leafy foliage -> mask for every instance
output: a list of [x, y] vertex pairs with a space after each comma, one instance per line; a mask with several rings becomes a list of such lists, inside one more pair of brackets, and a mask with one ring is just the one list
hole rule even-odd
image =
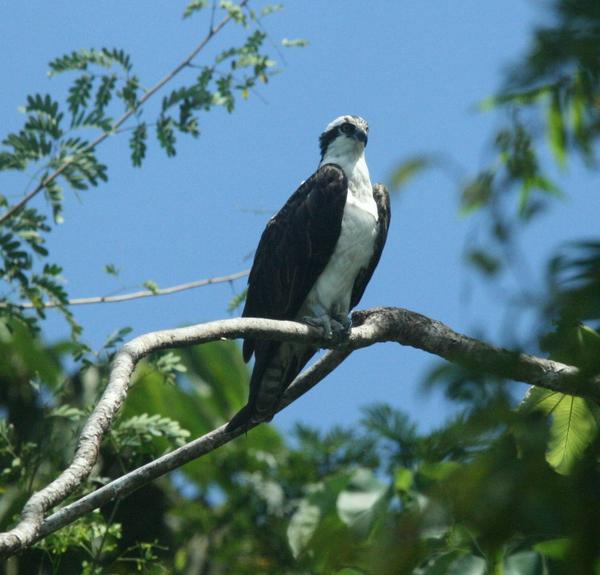
[[[97, 156], [97, 146], [108, 137], [130, 129], [129, 145], [132, 165], [139, 168], [146, 158], [151, 125], [155, 127], [156, 140], [169, 157], [176, 156], [178, 133], [200, 136], [200, 114], [222, 105], [229, 113], [234, 110], [238, 95], [246, 99], [257, 82], [266, 83], [274, 72], [275, 62], [264, 52], [265, 34], [259, 19], [276, 10], [267, 10], [258, 15], [239, 3], [222, 1], [217, 9], [243, 27], [245, 39], [241, 46], [224, 49], [210, 62], [200, 65], [189, 62], [185, 69], [200, 68], [201, 72], [191, 81], [183, 81], [163, 98], [162, 105], [155, 121], [144, 119], [144, 103], [154, 92], [142, 90], [140, 78], [135, 74], [132, 57], [120, 48], [96, 48], [73, 51], [49, 62], [50, 76], [67, 75], [73, 78], [65, 102], [61, 103], [48, 94], [28, 95], [22, 111], [25, 115], [22, 129], [4, 136], [0, 150], [0, 171], [12, 170], [36, 173], [26, 192], [33, 194], [43, 190], [55, 224], [62, 224], [63, 189], [86, 190], [108, 180], [108, 169]], [[79, 336], [81, 329], [67, 307], [67, 293], [57, 281], [56, 264], [47, 264], [40, 273], [36, 271], [35, 260], [48, 257], [43, 238], [52, 230], [44, 212], [36, 208], [11, 206], [7, 198], [0, 194], [0, 263], [0, 299], [0, 317], [17, 317], [33, 329], [44, 316], [43, 303], [48, 300], [57, 305], [71, 325], [74, 339]], [[194, 0], [185, 8], [184, 17], [192, 16], [207, 4]], [[33, 306], [33, 315], [19, 305], [21, 301]], [[122, 125], [129, 119], [135, 126]]]
[[183, 14], [183, 18], [187, 18], [196, 12], [201, 10], [207, 6], [207, 0], [191, 0], [186, 7]]
[[162, 352], [153, 363], [153, 364], [157, 371], [161, 373], [164, 377], [166, 382], [173, 384], [175, 383], [177, 375], [186, 372], [187, 370], [180, 357], [176, 352]]
[[111, 430], [112, 438], [116, 444], [122, 447], [136, 449], [139, 453], [141, 449], [147, 449], [149, 444], [156, 438], [164, 438], [171, 444], [178, 446], [183, 445], [185, 441], [190, 435], [189, 431], [181, 428], [178, 422], [166, 417], [162, 417], [158, 414], [150, 415], [144, 413], [138, 416], [133, 416], [125, 420], [118, 422]]
[[[577, 241], [567, 246], [550, 261], [548, 268], [549, 281], [555, 305], [559, 308], [563, 318], [563, 325], [567, 327], [581, 321], [591, 321], [596, 322], [600, 317], [600, 242], [596, 240]], [[590, 332], [579, 334], [578, 338], [587, 338], [587, 344], [593, 347], [593, 340]], [[590, 348], [590, 353], [596, 351]]]
[[433, 166], [436, 162], [433, 157], [422, 155], [418, 155], [405, 160], [396, 167], [391, 176], [391, 183], [393, 188], [398, 189], [404, 186], [417, 175], [426, 169]]

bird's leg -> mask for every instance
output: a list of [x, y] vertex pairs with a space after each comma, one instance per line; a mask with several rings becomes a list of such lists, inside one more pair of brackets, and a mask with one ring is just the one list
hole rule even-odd
[[332, 328], [332, 321], [326, 309], [318, 303], [311, 310], [314, 315], [308, 316], [303, 316], [302, 321], [307, 324], [323, 331], [324, 336], [328, 339], [332, 339], [334, 334]]
[[324, 306], [317, 304], [311, 309], [312, 315], [303, 317], [302, 321], [307, 324], [322, 330], [326, 338], [338, 343], [344, 340], [349, 336], [352, 324], [350, 316], [337, 307], [335, 307], [329, 312]]

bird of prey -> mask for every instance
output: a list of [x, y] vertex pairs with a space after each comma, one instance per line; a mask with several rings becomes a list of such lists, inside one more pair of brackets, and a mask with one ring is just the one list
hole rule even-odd
[[[321, 160], [317, 171], [302, 183], [277, 214], [270, 219], [261, 237], [250, 273], [243, 317], [299, 321], [321, 328], [326, 336], [336, 338], [348, 333], [351, 326], [349, 311], [358, 304], [379, 260], [386, 240], [390, 218], [389, 196], [383, 185], [372, 186], [364, 154], [368, 139], [368, 124], [362, 117], [346, 115], [335, 119], [326, 127], [319, 140]], [[254, 353], [255, 362], [251, 378], [248, 404], [229, 422], [228, 431], [270, 419], [285, 390], [318, 349], [305, 343], [279, 342], [246, 338], [243, 345], [243, 357], [247, 363]]]

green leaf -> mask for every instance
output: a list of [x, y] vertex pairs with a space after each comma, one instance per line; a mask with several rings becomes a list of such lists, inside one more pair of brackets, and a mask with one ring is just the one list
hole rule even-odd
[[111, 100], [113, 91], [116, 85], [117, 79], [116, 75], [106, 75], [101, 78], [100, 84], [97, 90], [95, 98], [95, 108], [101, 113]]
[[298, 558], [302, 552], [307, 547], [321, 520], [321, 511], [320, 507], [312, 503], [307, 499], [303, 499], [298, 508], [291, 518], [287, 531], [287, 538], [294, 557]]
[[551, 559], [559, 561], [565, 559], [569, 550], [570, 544], [570, 540], [567, 538], [558, 538], [540, 542], [534, 545], [533, 549], [543, 555]]
[[86, 412], [78, 408], [68, 405], [63, 405], [51, 410], [49, 414], [50, 417], [57, 417], [64, 418], [70, 420], [74, 422], [80, 421], [86, 414]]
[[540, 410], [553, 418], [550, 430], [550, 437], [546, 457], [548, 462], [558, 473], [568, 474], [597, 435], [598, 431], [598, 424], [585, 399], [555, 392], [541, 388], [531, 387], [523, 401], [522, 409], [529, 410]]
[[545, 567], [544, 562], [540, 554], [533, 551], [524, 551], [510, 556], [504, 560], [504, 575], [546, 575], [547, 571]]
[[394, 479], [394, 487], [399, 491], [404, 493], [409, 492], [412, 488], [414, 484], [414, 475], [412, 470], [402, 467], [395, 470]]
[[131, 158], [133, 166], [137, 167], [141, 166], [142, 162], [146, 155], [146, 151], [147, 147], [146, 143], [147, 137], [147, 129], [145, 123], [141, 123], [134, 129], [129, 143], [131, 151]]
[[554, 85], [546, 84], [529, 90], [499, 94], [488, 97], [481, 101], [477, 107], [481, 111], [489, 111], [506, 104], [515, 104], [530, 105], [537, 102], [554, 88]]
[[77, 125], [81, 123], [77, 118], [77, 115], [80, 109], [85, 107], [91, 95], [92, 85], [93, 81], [90, 75], [84, 74], [75, 80], [75, 81], [69, 90], [69, 95], [67, 99], [69, 110], [71, 111], [73, 118], [73, 125]]
[[42, 95], [40, 94], [36, 94], [27, 96], [27, 103], [25, 107], [25, 112], [37, 112], [45, 114], [54, 118], [58, 116], [59, 105], [57, 101], [53, 100], [49, 94]]
[[594, 104], [590, 103], [589, 87], [584, 73], [579, 69], [574, 78], [570, 100], [570, 113], [571, 127], [575, 142], [581, 151], [585, 159], [589, 162], [593, 159], [593, 151], [590, 142], [590, 131], [586, 125], [587, 109]]
[[[306, 489], [309, 493], [301, 501], [289, 524], [287, 534], [289, 543], [293, 553], [297, 557], [310, 546], [322, 544], [321, 540], [313, 540], [313, 535], [324, 523], [330, 527], [340, 522], [337, 516], [337, 502], [339, 495], [349, 482], [350, 476], [346, 473], [331, 477], [324, 481], [309, 485]], [[335, 529], [325, 529], [326, 533], [335, 534]]]
[[89, 148], [89, 143], [79, 138], [70, 138], [61, 142], [61, 147], [58, 154], [52, 161], [50, 165], [53, 169], [63, 169], [61, 176], [74, 188], [80, 190], [86, 189], [90, 186], [98, 186], [99, 180], [107, 181], [107, 167], [96, 159], [94, 150]]
[[116, 277], [119, 275], [119, 271], [117, 267], [113, 264], [111, 263], [105, 265], [104, 269], [107, 274], [112, 275]]
[[[236, 342], [224, 341], [210, 343], [178, 350], [177, 354], [186, 369], [184, 378], [187, 385], [165, 385], [163, 374], [159, 373], [152, 364], [146, 363], [138, 371], [135, 382], [123, 410], [128, 416], [143, 413], [159, 413], [178, 421], [196, 437], [224, 423], [247, 401], [247, 389], [248, 371]], [[253, 432], [253, 438], [272, 437], [272, 432], [269, 426], [261, 426]], [[202, 467], [209, 464], [199, 460], [192, 465]]]
[[501, 265], [500, 261], [489, 253], [479, 249], [472, 249], [467, 252], [465, 258], [467, 262], [488, 277], [495, 276], [499, 270]]
[[47, 275], [56, 276], [57, 276], [62, 272], [62, 268], [59, 265], [55, 264], [45, 264], [43, 269], [43, 273]]
[[213, 96], [213, 104], [224, 106], [230, 114], [233, 110], [235, 105], [235, 101], [232, 90], [233, 77], [230, 73], [217, 79], [216, 83], [217, 85], [217, 91]]
[[385, 508], [389, 489], [377, 479], [371, 470], [365, 469], [360, 469], [355, 472], [346, 488], [339, 495], [337, 501], [337, 509], [339, 517], [346, 525], [363, 534], [367, 534], [375, 521]]
[[552, 90], [547, 113], [547, 130], [550, 147], [559, 166], [564, 167], [566, 163], [566, 130], [562, 110], [561, 97], [559, 89]]
[[462, 215], [468, 215], [479, 209], [487, 204], [493, 196], [493, 191], [492, 187], [494, 182], [495, 174], [490, 171], [485, 171], [477, 175], [477, 177], [463, 188], [461, 196], [461, 211]]
[[117, 94], [124, 102], [128, 109], [133, 109], [137, 108], [138, 104], [138, 100], [137, 93], [139, 89], [139, 79], [135, 76], [129, 76], [122, 89]]
[[167, 383], [175, 384], [177, 374], [185, 373], [187, 369], [178, 353], [171, 351], [162, 352], [158, 358], [154, 363], [155, 368], [164, 376]]
[[121, 523], [115, 523], [107, 524], [100, 510], [95, 510], [75, 522], [41, 540], [35, 544], [35, 548], [43, 550], [50, 556], [61, 558], [74, 548], [80, 550], [91, 550], [94, 546], [94, 542], [103, 541], [103, 551], [107, 553], [115, 552], [117, 542], [121, 537]]
[[183, 18], [187, 18], [206, 7], [207, 3], [207, 0], [191, 0], [186, 7], [183, 14]]
[[284, 7], [283, 4], [278, 3], [276, 4], [269, 4], [261, 8], [260, 15], [264, 17], [276, 12], [282, 11]]
[[436, 162], [432, 157], [420, 155], [405, 160], [392, 172], [391, 181], [392, 188], [398, 190], [417, 175], [434, 164]]
[[111, 64], [116, 63], [120, 65], [126, 72], [130, 72], [132, 68], [131, 58], [124, 50], [117, 48], [107, 49], [109, 48], [102, 48], [101, 52], [104, 57], [109, 60]]
[[393, 442], [410, 444], [415, 442], [417, 437], [416, 426], [406, 414], [384, 403], [376, 403], [363, 408], [364, 417], [361, 421], [365, 428]]
[[133, 331], [131, 327], [124, 327], [117, 330], [110, 335], [107, 339], [103, 345], [103, 349], [109, 350], [114, 348], [122, 343], [127, 335]]
[[528, 181], [532, 187], [548, 194], [549, 195], [559, 198], [564, 198], [565, 195], [562, 189], [548, 178], [540, 174], [536, 174], [536, 175], [529, 179]]
[[103, 48], [100, 50], [94, 49], [88, 50], [84, 49], [66, 54], [49, 62], [50, 71], [48, 75], [52, 76], [63, 72], [77, 70], [85, 70], [91, 65], [97, 65], [108, 68], [116, 63], [123, 67], [125, 71], [129, 72], [132, 67], [130, 57], [123, 50], [114, 48], [112, 49]]
[[19, 154], [14, 154], [4, 151], [0, 153], [0, 171], [4, 170], [8, 170], [12, 169], [21, 171], [25, 169], [27, 165], [26, 158]]
[[159, 290], [159, 287], [157, 283], [151, 280], [146, 280], [143, 284], [144, 287], [148, 290], [154, 294], [157, 294]]
[[[63, 191], [55, 179], [51, 181], [48, 181], [45, 186], [45, 194], [51, 205], [54, 221], [58, 224], [63, 223], [62, 211], [63, 205]], [[43, 179], [46, 180], [45, 176]]]
[[483, 558], [472, 555], [467, 555], [457, 559], [449, 565], [444, 575], [486, 575], [486, 562]]
[[277, 482], [266, 478], [264, 474], [260, 472], [242, 473], [244, 483], [250, 487], [254, 491], [255, 495], [261, 499], [266, 505], [269, 513], [280, 516], [287, 510], [287, 503], [282, 486]]
[[[552, 359], [581, 368], [585, 373], [594, 374], [600, 370], [600, 333], [588, 325], [565, 318], [557, 322], [555, 330], [540, 337], [540, 348], [544, 351], [549, 352]], [[584, 267], [588, 262], [571, 262], [574, 268]], [[588, 273], [579, 276], [577, 280], [582, 280]]]
[[68, 296], [62, 285], [56, 282], [53, 274], [45, 274], [41, 275], [37, 274], [33, 274], [31, 278], [31, 285], [39, 288], [41, 293], [45, 294], [49, 299], [66, 306], [68, 302]]
[[41, 112], [30, 114], [24, 126], [24, 132], [31, 131], [38, 132], [41, 134], [45, 134], [51, 137], [52, 139], [57, 140], [64, 135], [60, 125], [63, 115], [59, 114], [55, 116], [51, 116]]
[[243, 25], [247, 25], [247, 18], [241, 6], [230, 0], [220, 0], [219, 5], [221, 8], [225, 10], [228, 14], [234, 21]]
[[420, 478], [424, 478], [431, 481], [438, 482], [443, 481], [449, 477], [462, 467], [459, 462], [453, 461], [442, 461], [440, 462], [425, 462], [420, 465], [418, 469], [418, 474]]
[[169, 445], [182, 446], [190, 436], [190, 432], [180, 426], [178, 421], [156, 414], [151, 415], [144, 413], [139, 415], [118, 421], [111, 430], [111, 436], [119, 448], [127, 447], [147, 450], [164, 449], [163, 445], [156, 443], [156, 439], [161, 438], [167, 441]]
[[9, 168], [23, 169], [29, 161], [35, 161], [45, 157], [51, 153], [53, 144], [44, 132], [40, 133], [22, 130], [20, 133], [9, 133], [2, 142], [5, 145], [13, 148], [13, 152], [12, 156], [4, 156], [4, 160]]
[[595, 438], [598, 430], [597, 423], [585, 400], [581, 398], [558, 394], [554, 394], [561, 397], [549, 398], [549, 402], [554, 404], [552, 413], [553, 421], [551, 428], [551, 433], [547, 456], [548, 462], [560, 473], [565, 474], [570, 472], [574, 465], [582, 456], [585, 450]]
[[285, 38], [281, 40], [281, 45], [284, 47], [305, 47], [308, 45], [308, 41], [305, 39], [291, 39]]
[[176, 154], [175, 144], [176, 140], [175, 133], [173, 128], [174, 124], [172, 118], [165, 116], [161, 116], [158, 120], [156, 126], [157, 137], [160, 144], [170, 158]]

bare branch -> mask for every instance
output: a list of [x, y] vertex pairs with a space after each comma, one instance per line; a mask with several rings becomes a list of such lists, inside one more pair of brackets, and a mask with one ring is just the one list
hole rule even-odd
[[[142, 290], [130, 293], [108, 296], [98, 296], [69, 299], [66, 306], [86, 305], [102, 303], [115, 303], [150, 297], [168, 295], [179, 292], [215, 284], [231, 282], [238, 279], [248, 276], [250, 270], [245, 270], [228, 275], [213, 277], [153, 290]], [[52, 308], [61, 306], [61, 302], [51, 301], [47, 301], [43, 303], [43, 308]], [[29, 309], [37, 307], [29, 302], [22, 302], [14, 305], [22, 309]], [[0, 302], [0, 309], [9, 305], [5, 302]]]
[[[87, 146], [81, 150], [80, 155], [92, 150], [113, 134], [147, 102], [152, 96], [190, 64], [197, 55], [201, 52], [214, 36], [233, 19], [229, 13], [217, 26], [211, 26], [207, 34], [185, 59], [153, 86], [146, 91], [136, 106], [131, 108], [115, 121], [110, 130], [103, 132]], [[51, 174], [45, 178], [30, 192], [19, 201], [4, 212], [0, 217], [0, 225], [6, 221], [22, 208], [34, 197], [41, 192], [44, 188], [58, 177], [73, 163], [78, 159], [76, 155], [70, 160], [65, 162]], [[243, 0], [240, 4], [241, 8], [248, 4], [249, 0]]]
[[32, 496], [23, 508], [21, 520], [14, 529], [0, 535], [0, 556], [29, 546], [35, 540], [46, 511], [64, 500], [80, 486], [90, 473], [97, 459], [102, 439], [127, 395], [130, 379], [137, 362], [154, 350], [199, 344], [224, 338], [233, 339], [246, 336], [281, 340], [314, 342], [317, 346], [323, 341], [318, 330], [299, 323], [259, 319], [243, 319], [239, 318], [212, 322], [184, 328], [154, 332], [142, 335], [125, 344], [116, 355], [112, 365], [109, 382], [101, 398], [83, 428], [72, 463], [60, 476], [43, 489]]
[[[151, 481], [229, 442], [259, 424], [253, 424], [245, 430], [241, 428], [228, 432], [224, 425], [151, 462], [132, 471], [105, 485], [93, 492], [66, 506], [47, 518], [42, 524], [39, 532], [32, 543], [71, 523], [95, 509], [117, 498], [121, 499]], [[329, 352], [311, 367], [297, 377], [287, 390], [276, 412], [280, 411], [308, 391], [339, 365], [352, 352], [349, 350], [334, 350]]]
[[[138, 361], [151, 352], [161, 349], [194, 345], [225, 338], [232, 339], [249, 336], [259, 339], [298, 341], [326, 347], [331, 343], [323, 339], [319, 331], [309, 326], [294, 322], [249, 318], [237, 318], [141, 335], [125, 344], [114, 359], [108, 386], [82, 432], [72, 464], [52, 483], [32, 496], [23, 509], [21, 521], [14, 529], [0, 535], [0, 554], [7, 555], [29, 546], [42, 537], [71, 522], [91, 510], [117, 497], [122, 497], [155, 478], [193, 459], [209, 452], [240, 435], [242, 430], [227, 432], [223, 426], [152, 462], [116, 480], [57, 512], [44, 521], [45, 513], [75, 491], [89, 474], [96, 461], [101, 441], [126, 396], [130, 378]], [[398, 308], [376, 308], [353, 313], [353, 327], [349, 338], [298, 377], [287, 390], [278, 411], [307, 391], [336, 367], [354, 350], [379, 342], [392, 341], [417, 348], [479, 371], [600, 402], [600, 376], [584, 376], [577, 367], [492, 346], [454, 331], [442, 323], [413, 312]]]

